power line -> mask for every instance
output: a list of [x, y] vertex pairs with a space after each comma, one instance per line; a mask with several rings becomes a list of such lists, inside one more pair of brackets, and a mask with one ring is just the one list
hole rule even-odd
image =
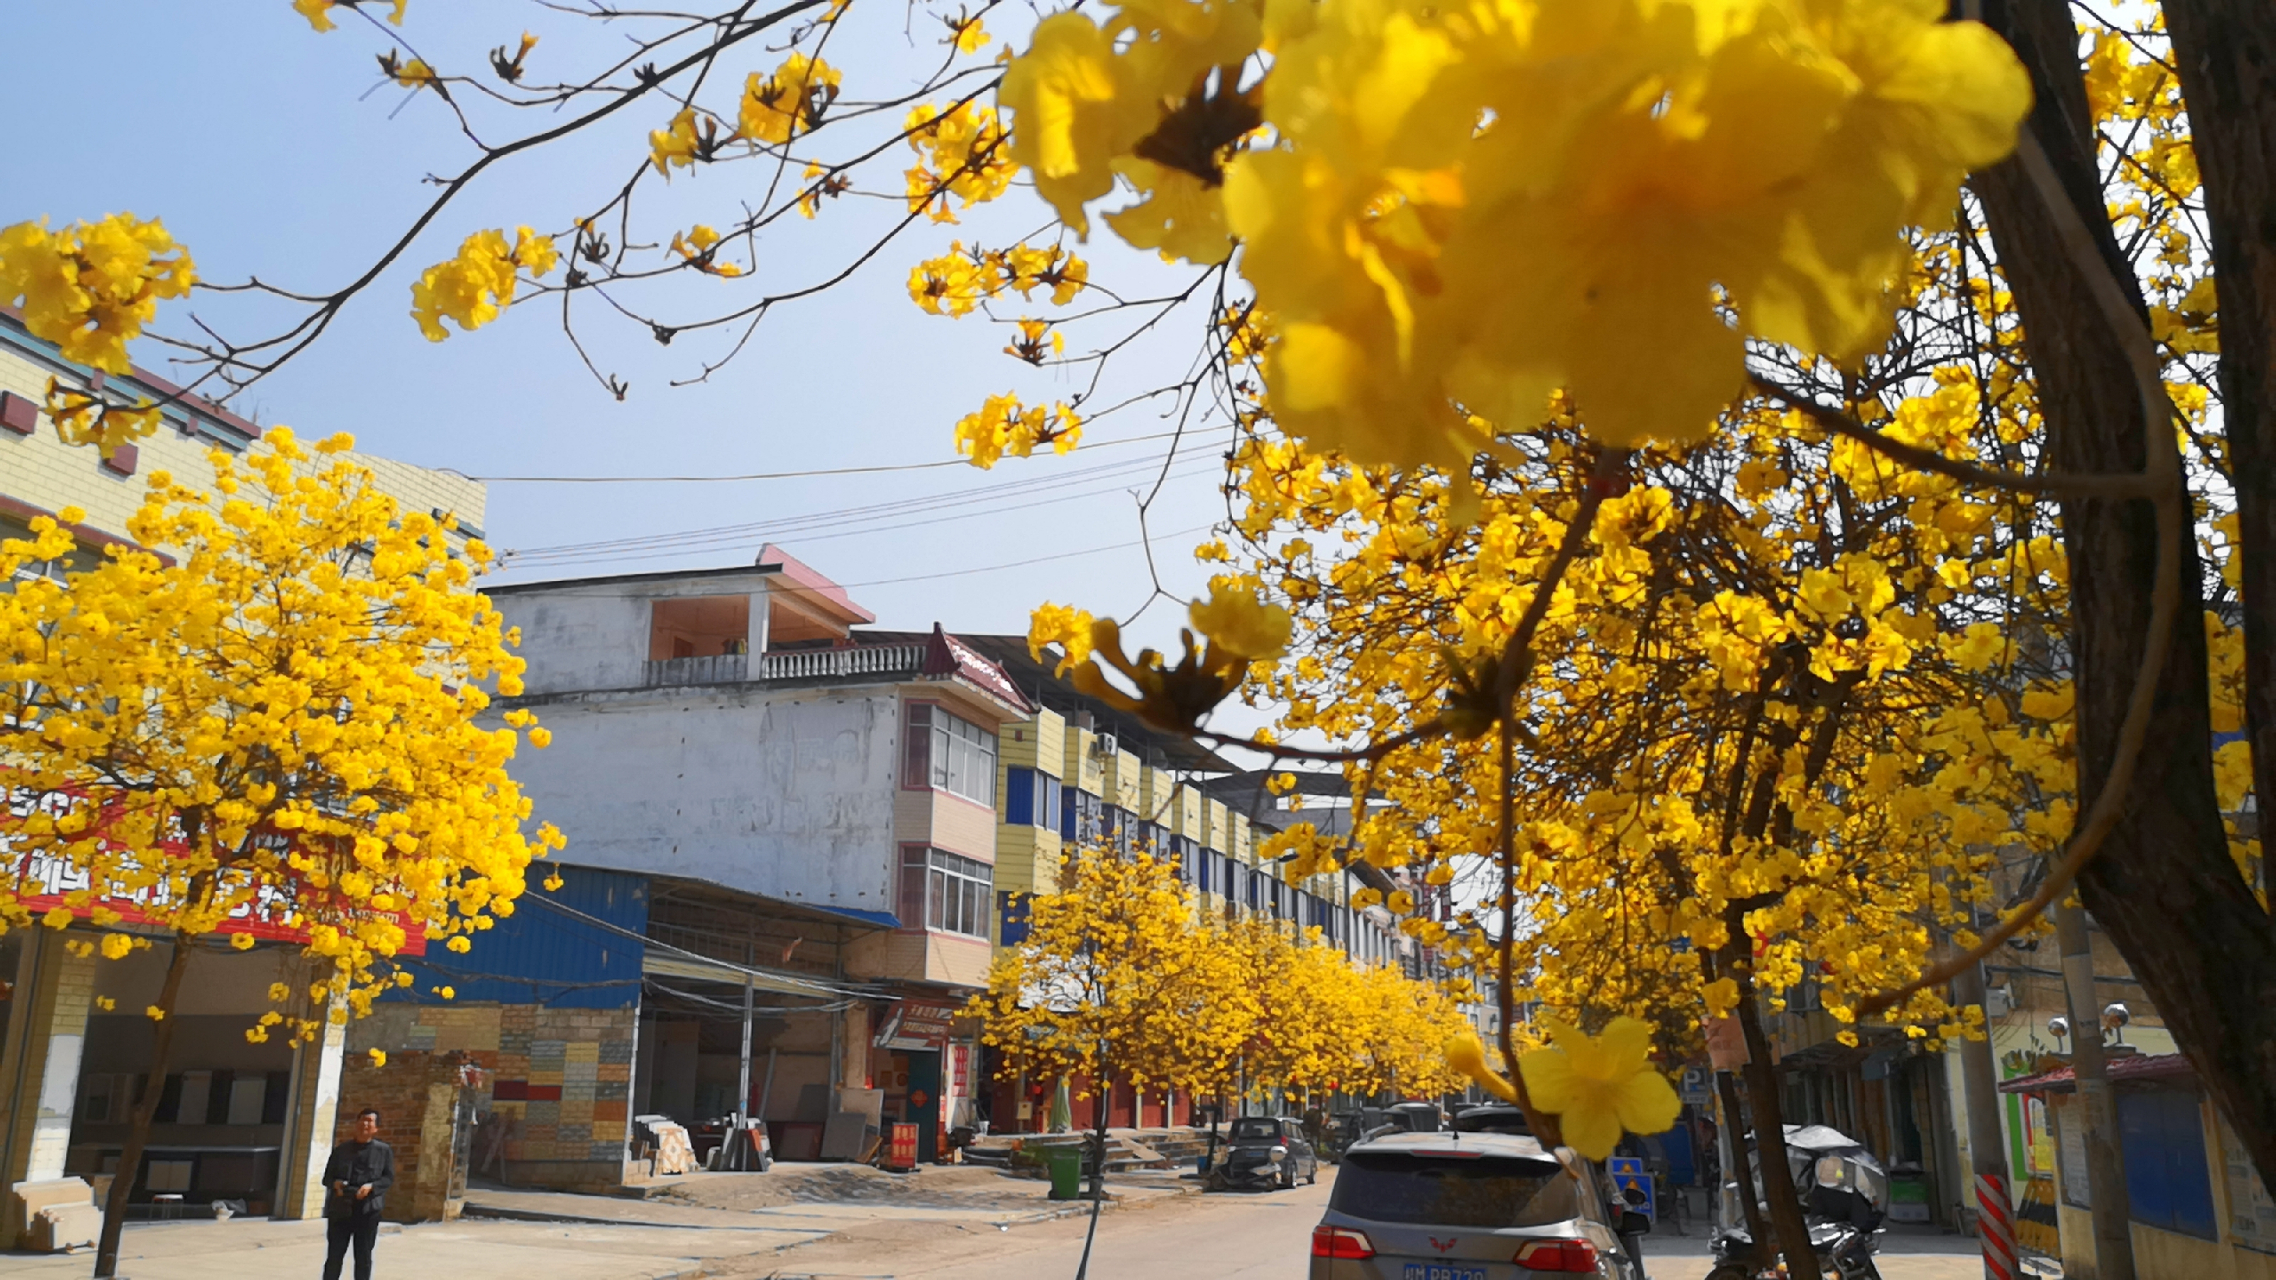
[[[883, 464], [777, 472], [726, 475], [618, 476], [469, 476], [465, 478], [482, 483], [561, 483], [584, 484], [639, 483], [704, 483], [778, 480], [921, 470], [972, 465], [968, 459], [957, 458], [915, 463]], [[1178, 433], [1173, 431], [1081, 444], [1080, 449], [1092, 451], [1129, 444], [1170, 438]]]
[[853, 583], [838, 584], [847, 589], [921, 581], [928, 581], [991, 572], [1140, 546], [1151, 542], [1205, 531], [1213, 526], [1206, 524], [1180, 530], [1153, 534], [1145, 538], [981, 567]]
[[[828, 519], [829, 512], [773, 524], [730, 526], [630, 539], [505, 552], [502, 569], [590, 561], [622, 562], [652, 559], [742, 543], [796, 537], [803, 543], [896, 531], [1035, 508], [1101, 496], [1124, 489], [1126, 479], [1100, 487], [1085, 488], [1025, 502], [985, 505], [975, 511], [952, 510], [987, 499], [913, 503], [895, 510]], [[1203, 459], [1195, 465], [1172, 470], [1166, 478], [1182, 479], [1207, 473], [1221, 465], [1214, 459]], [[911, 520], [889, 518], [894, 515], [948, 509], [952, 513]], [[1146, 460], [1142, 469], [1152, 471], [1156, 460]], [[1024, 495], [997, 494], [994, 498]]]

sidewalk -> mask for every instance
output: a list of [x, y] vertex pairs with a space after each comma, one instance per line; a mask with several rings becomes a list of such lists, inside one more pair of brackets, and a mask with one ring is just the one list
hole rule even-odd
[[[822, 1237], [826, 1232], [691, 1231], [666, 1227], [595, 1227], [514, 1222], [459, 1222], [383, 1227], [375, 1255], [381, 1271], [389, 1274], [543, 1276], [548, 1280], [664, 1280], [698, 1275], [704, 1258], [747, 1254]], [[238, 1220], [227, 1222], [199, 1221], [129, 1226], [122, 1243], [119, 1273], [131, 1280], [247, 1280], [251, 1277], [318, 1275], [325, 1255], [324, 1225], [319, 1221]], [[0, 1254], [0, 1275], [41, 1280], [87, 1277], [93, 1271], [93, 1250], [57, 1255]]]
[[[472, 1189], [462, 1219], [449, 1223], [383, 1226], [376, 1257], [384, 1274], [541, 1276], [548, 1280], [669, 1280], [700, 1275], [706, 1261], [771, 1254], [823, 1240], [881, 1230], [995, 1232], [1090, 1211], [1087, 1203], [1051, 1203], [1043, 1183], [984, 1171], [943, 1169], [893, 1177], [860, 1166], [780, 1164], [768, 1174], [702, 1174], [674, 1180], [648, 1199], [497, 1189]], [[247, 1280], [251, 1277], [318, 1274], [326, 1246], [321, 1221], [236, 1220], [132, 1224], [124, 1236], [119, 1271], [130, 1280]], [[78, 1280], [92, 1271], [93, 1252], [60, 1255], [0, 1254], [0, 1276], [30, 1280]], [[1112, 1210], [1191, 1195], [1171, 1177], [1117, 1174], [1109, 1179]]]

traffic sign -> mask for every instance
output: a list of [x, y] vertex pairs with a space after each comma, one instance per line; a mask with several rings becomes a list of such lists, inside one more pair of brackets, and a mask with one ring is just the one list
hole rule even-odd
[[[1607, 1162], [1607, 1170], [1614, 1184], [1616, 1195], [1620, 1197], [1623, 1205], [1633, 1211], [1656, 1219], [1656, 1204], [1654, 1180], [1645, 1170], [1643, 1158], [1634, 1157], [1612, 1157]], [[1640, 1190], [1644, 1198], [1641, 1204], [1627, 1204], [1626, 1193], [1631, 1189]]]

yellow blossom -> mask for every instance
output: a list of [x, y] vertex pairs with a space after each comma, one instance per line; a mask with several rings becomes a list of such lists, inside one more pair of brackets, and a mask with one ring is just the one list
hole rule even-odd
[[1623, 1016], [1612, 1019], [1600, 1036], [1590, 1036], [1557, 1019], [1546, 1021], [1552, 1045], [1519, 1056], [1519, 1066], [1528, 1094], [1539, 1109], [1559, 1115], [1564, 1141], [1591, 1161], [1610, 1157], [1623, 1131], [1657, 1134], [1674, 1125], [1682, 1103], [1664, 1076], [1650, 1066], [1650, 1029], [1642, 1020]]
[[450, 335], [440, 321], [453, 319], [462, 331], [471, 331], [495, 319], [513, 300], [520, 270], [541, 278], [555, 267], [559, 258], [550, 237], [537, 234], [526, 226], [518, 229], [514, 244], [509, 247], [501, 230], [485, 230], [467, 238], [456, 257], [427, 269], [412, 287], [414, 305], [412, 313], [429, 341], [442, 341]]
[[1287, 648], [1292, 632], [1293, 620], [1284, 608], [1263, 602], [1249, 591], [1214, 589], [1209, 600], [1190, 603], [1188, 615], [1195, 629], [1210, 638], [1212, 645], [1249, 660], [1267, 660], [1280, 656]]

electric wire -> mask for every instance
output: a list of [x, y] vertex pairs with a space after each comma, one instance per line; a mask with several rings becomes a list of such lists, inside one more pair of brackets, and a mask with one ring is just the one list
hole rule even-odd
[[[634, 540], [641, 544], [618, 551], [610, 544], [586, 544], [590, 550], [544, 549], [504, 554], [500, 569], [598, 562], [637, 562], [738, 545], [796, 537], [802, 544], [924, 527], [1095, 498], [1123, 490], [1124, 485], [1118, 482], [1024, 502], [1000, 504], [921, 519], [890, 519], [881, 514], [836, 521], [816, 521], [798, 528], [787, 525], [736, 526], [659, 536], [678, 539], [664, 544], [655, 538]], [[1173, 480], [1194, 477], [1216, 469], [1222, 464], [1211, 458], [1190, 467], [1175, 469], [1168, 474]], [[915, 509], [919, 511], [963, 504], [945, 503]]]
[[[587, 484], [642, 483], [711, 483], [778, 480], [921, 470], [972, 465], [962, 457], [914, 463], [881, 464], [775, 472], [720, 475], [618, 476], [466, 476], [471, 480], [482, 483], [554, 483]], [[1081, 446], [1086, 452], [1170, 438], [1179, 433], [1170, 431], [1087, 443]]]
[[1044, 475], [917, 495], [727, 526], [717, 526], [694, 530], [521, 549], [508, 554], [529, 554], [671, 542], [687, 537], [730, 531], [761, 530], [811, 522], [839, 521], [876, 513], [896, 513], [960, 505], [1001, 496], [1019, 496], [1031, 491], [1044, 491], [1107, 476], [1147, 471], [1159, 464], [1158, 456], [1067, 469]]

